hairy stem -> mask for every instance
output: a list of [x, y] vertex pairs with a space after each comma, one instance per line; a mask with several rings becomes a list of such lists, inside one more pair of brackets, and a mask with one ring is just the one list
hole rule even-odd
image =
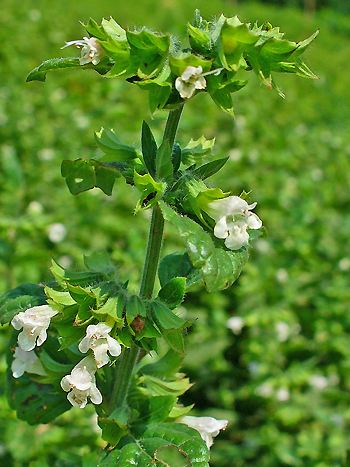
[[[141, 282], [140, 291], [140, 297], [145, 298], [151, 298], [152, 296], [157, 272], [163, 236], [164, 220], [158, 203], [153, 209], [148, 239], [146, 255]], [[111, 412], [115, 409], [123, 405], [127, 397], [134, 367], [138, 359], [140, 350], [134, 343], [130, 349], [125, 350], [119, 360], [116, 373], [116, 377], [111, 398], [110, 408]], [[171, 149], [173, 146], [183, 106], [169, 112], [163, 138], [163, 141], [167, 140]]]

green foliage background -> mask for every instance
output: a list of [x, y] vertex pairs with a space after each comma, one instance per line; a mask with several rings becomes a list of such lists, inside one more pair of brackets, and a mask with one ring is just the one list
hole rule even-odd
[[[24, 83], [26, 74], [43, 59], [56, 56], [65, 41], [82, 37], [78, 21], [112, 15], [121, 25], [145, 24], [160, 30], [182, 33], [197, 6], [204, 16], [237, 14], [243, 20], [268, 21], [281, 27], [293, 41], [302, 39], [320, 27], [320, 35], [307, 53], [307, 59], [320, 78], [316, 83], [291, 76], [278, 77], [287, 95], [285, 102], [256, 82], [235, 95], [236, 121], [218, 111], [208, 97], [198, 96], [186, 108], [178, 137], [184, 144], [192, 137], [217, 137], [217, 154], [231, 156], [223, 178], [214, 180], [235, 193], [252, 190], [251, 198], [258, 201], [257, 213], [264, 221], [266, 234], [256, 242], [256, 248], [238, 284], [224, 294], [210, 296], [203, 292], [190, 295], [186, 312], [197, 319], [188, 337], [188, 355], [185, 369], [196, 383], [183, 401], [196, 404], [196, 413], [230, 419], [230, 425], [212, 448], [212, 466], [349, 466], [350, 418], [349, 274], [350, 268], [349, 233], [350, 133], [350, 79], [346, 69], [350, 51], [348, 17], [321, 9], [313, 18], [295, 9], [245, 2], [177, 0], [143, 0], [134, 4], [106, 0], [92, 1], [3, 0], [0, 21], [1, 56], [0, 109], [0, 293], [22, 282], [47, 280], [50, 258], [80, 266], [82, 254], [105, 248], [121, 266], [121, 271], [136, 287], [144, 253], [148, 213], [132, 214], [138, 195], [118, 183], [110, 199], [95, 190], [72, 198], [59, 172], [62, 159], [94, 154], [96, 148], [92, 132], [102, 126], [115, 128], [127, 143], [137, 143], [142, 119], [149, 118], [146, 93], [116, 80], [103, 79], [92, 73], [66, 72], [49, 75], [46, 83]], [[0, 361], [0, 464], [8, 466], [59, 466], [94, 465], [91, 447], [101, 443], [90, 412], [70, 411], [51, 426], [30, 427], [16, 420], [4, 397], [4, 358]], [[68, 234], [63, 242], [53, 243], [48, 239], [48, 230], [53, 223], [64, 223]], [[225, 325], [230, 316], [241, 316], [246, 322], [241, 334], [235, 336]], [[173, 251], [177, 241], [174, 230], [166, 229], [167, 250]], [[165, 114], [157, 113], [152, 123], [159, 135], [164, 124]], [[8, 346], [8, 329], [0, 330], [0, 354]], [[326, 388], [316, 387], [321, 375]]]

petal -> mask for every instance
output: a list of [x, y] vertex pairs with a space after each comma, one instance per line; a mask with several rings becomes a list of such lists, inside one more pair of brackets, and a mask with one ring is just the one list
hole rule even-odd
[[233, 229], [229, 232], [229, 236], [226, 238], [225, 243], [226, 247], [232, 250], [237, 250], [248, 243], [249, 239], [249, 235], [245, 228], [236, 228], [234, 229]]
[[83, 391], [78, 391], [72, 390], [72, 391], [68, 393], [67, 398], [72, 405], [76, 407], [83, 408], [87, 405], [87, 393]]
[[79, 351], [83, 353], [87, 353], [90, 348], [91, 342], [91, 338], [87, 336], [83, 338], [79, 344], [78, 349], [79, 347]]
[[14, 378], [18, 378], [22, 376], [24, 374], [25, 370], [25, 363], [22, 361], [18, 359], [14, 359], [11, 365], [11, 367], [12, 373]]
[[22, 318], [23, 312], [19, 313], [20, 314], [15, 315], [11, 322], [11, 324], [14, 328], [14, 329], [18, 330], [22, 329], [23, 325]]
[[206, 87], [206, 81], [204, 77], [202, 76], [200, 76], [196, 79], [195, 84], [195, 88], [198, 89], [205, 89]]
[[72, 386], [71, 387], [70, 375], [65, 375], [67, 376], [63, 377], [60, 383], [61, 386], [64, 391], [67, 392], [71, 390]]
[[36, 345], [39, 346], [40, 346], [46, 341], [47, 337], [47, 329], [45, 328], [41, 330], [37, 339]]
[[255, 214], [254, 213], [250, 213], [246, 220], [249, 229], [258, 229], [262, 227], [262, 222], [260, 218]]
[[105, 365], [108, 364], [109, 360], [108, 353], [107, 355], [108, 349], [108, 345], [107, 341], [103, 338], [102, 342], [93, 347], [93, 351], [97, 367], [100, 368]]
[[88, 370], [87, 371], [86, 367], [80, 368], [74, 368], [71, 373], [71, 382], [77, 389], [81, 391], [85, 391], [89, 389], [92, 383], [92, 377]]
[[102, 395], [98, 389], [96, 385], [92, 385], [89, 392], [89, 396], [92, 403], [98, 405], [102, 403]]
[[222, 216], [226, 216], [236, 214], [248, 209], [248, 205], [246, 201], [241, 198], [237, 196], [231, 196], [216, 200], [208, 204], [208, 209], [209, 207], [208, 214], [216, 220], [222, 217]]
[[216, 224], [214, 228], [214, 233], [215, 237], [222, 239], [228, 238], [227, 237], [229, 233], [227, 224], [225, 215], [224, 217], [220, 218]]
[[107, 340], [108, 348], [110, 354], [115, 357], [119, 356], [121, 353], [121, 346], [118, 341], [110, 336], [107, 336]]
[[37, 336], [36, 335], [32, 335], [27, 331], [23, 330], [18, 336], [18, 344], [21, 348], [21, 349], [25, 351], [29, 351], [34, 349], [36, 345], [36, 340]]
[[[192, 66], [188, 66], [181, 75], [181, 79], [184, 81], [188, 81], [193, 76], [197, 74], [197, 73], [201, 73], [201, 71], [199, 71], [199, 67], [197, 68]], [[200, 68], [201, 70], [201, 67]]]

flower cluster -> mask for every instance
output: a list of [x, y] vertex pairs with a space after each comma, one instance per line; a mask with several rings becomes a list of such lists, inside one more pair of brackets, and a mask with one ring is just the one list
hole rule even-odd
[[[82, 359], [72, 370], [70, 374], [63, 377], [61, 381], [61, 388], [68, 393], [67, 398], [72, 405], [81, 408], [85, 407], [89, 398], [93, 404], [101, 404], [102, 396], [96, 385], [95, 372], [100, 368], [109, 363], [110, 359], [108, 353], [114, 357], [120, 356], [122, 350], [118, 341], [110, 336], [112, 328], [103, 322], [95, 325], [89, 325], [86, 330], [86, 335], [80, 342], [78, 348], [83, 353], [87, 353], [91, 348], [92, 354]], [[45, 376], [45, 370], [34, 350], [36, 346], [40, 346], [47, 340], [47, 330], [53, 317], [58, 313], [47, 305], [43, 305], [30, 308], [15, 315], [11, 322], [12, 326], [17, 330], [22, 330], [18, 336], [18, 345], [15, 350], [14, 357], [11, 367], [13, 376], [18, 379], [26, 372]]]
[[237, 196], [229, 196], [227, 197], [213, 201], [208, 204], [208, 214], [215, 220], [214, 235], [220, 239], [225, 239], [225, 244], [228, 249], [237, 250], [248, 244], [249, 238], [248, 229], [260, 229], [262, 226], [262, 222], [258, 216], [250, 211], [255, 208], [257, 203], [248, 204], [245, 200]]
[[47, 338], [47, 330], [50, 324], [51, 318], [55, 316], [57, 312], [47, 305], [42, 305], [30, 308], [15, 315], [11, 322], [12, 326], [17, 330], [22, 330], [18, 336], [18, 346], [15, 350], [14, 357], [11, 368], [14, 377], [17, 378], [21, 376], [26, 372], [33, 373], [41, 375], [46, 374], [39, 360], [34, 351], [34, 348], [43, 344]]
[[183, 416], [179, 421], [184, 424], [194, 429], [200, 433], [200, 435], [207, 445], [208, 449], [213, 445], [213, 438], [218, 436], [219, 432], [227, 427], [228, 420], [218, 420], [212, 417], [203, 417], [187, 416]]

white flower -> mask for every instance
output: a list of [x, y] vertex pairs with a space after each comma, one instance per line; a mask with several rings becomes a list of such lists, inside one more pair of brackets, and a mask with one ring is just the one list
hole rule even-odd
[[255, 208], [257, 202], [250, 205], [244, 200], [237, 196], [230, 196], [225, 198], [216, 200], [208, 204], [208, 213], [216, 222], [214, 229], [214, 234], [217, 238], [224, 239], [226, 247], [232, 250], [237, 250], [248, 243], [249, 238], [248, 229], [258, 229], [262, 227], [262, 222], [258, 216], [250, 211]]
[[287, 282], [288, 280], [288, 273], [285, 269], [281, 268], [282, 269], [278, 269], [275, 276], [277, 281], [282, 284]]
[[206, 87], [206, 80], [202, 74], [203, 70], [201, 66], [196, 67], [188, 66], [181, 75], [181, 76], [177, 78], [175, 82], [175, 86], [181, 97], [185, 99], [192, 97], [196, 90], [205, 89]]
[[256, 393], [261, 396], [267, 398], [273, 394], [273, 390], [272, 386], [268, 383], [264, 383], [262, 384], [256, 388]]
[[67, 231], [65, 225], [61, 223], [55, 223], [51, 225], [50, 225], [48, 229], [48, 237], [51, 242], [56, 243], [60, 243], [65, 238]]
[[288, 400], [289, 400], [290, 396], [289, 390], [286, 388], [279, 388], [276, 393], [276, 397], [278, 401], [284, 402]]
[[96, 385], [96, 381], [95, 376], [96, 366], [93, 365], [89, 357], [86, 357], [77, 365], [73, 369], [70, 374], [62, 378], [61, 382], [61, 386], [64, 391], [68, 392], [67, 397], [68, 401], [75, 407], [84, 408], [87, 404], [89, 398], [91, 402], [98, 405], [102, 403], [102, 396]]
[[25, 351], [19, 347], [16, 347], [14, 354], [14, 358], [12, 362], [11, 367], [12, 373], [14, 378], [18, 378], [22, 376], [25, 372], [30, 373], [41, 375], [47, 375], [39, 359], [33, 350], [29, 351]]
[[290, 336], [291, 332], [290, 326], [285, 322], [281, 321], [277, 323], [276, 322], [275, 328], [277, 333], [277, 337], [280, 342], [284, 342], [287, 341]]
[[191, 428], [197, 430], [209, 449], [213, 443], [213, 438], [219, 434], [220, 430], [225, 429], [228, 423], [228, 420], [218, 420], [212, 417], [203, 417], [187, 416], [183, 416], [178, 422], [185, 424]]
[[37, 344], [38, 347], [43, 344], [47, 338], [47, 330], [50, 324], [50, 319], [58, 313], [58, 312], [54, 310], [48, 305], [42, 305], [30, 308], [23, 312], [18, 313], [11, 321], [12, 326], [17, 330], [23, 329], [18, 338], [18, 344], [22, 350], [27, 351], [33, 350]]
[[226, 324], [227, 328], [231, 329], [234, 334], [237, 335], [241, 333], [241, 331], [245, 324], [243, 318], [242, 318], [238, 316], [233, 316], [228, 320]]
[[83, 37], [83, 39], [66, 42], [65, 46], [61, 48], [63, 48], [74, 45], [79, 48], [81, 48], [81, 56], [79, 60], [81, 66], [90, 63], [97, 65], [101, 59], [102, 49], [99, 43], [95, 37]]
[[310, 385], [314, 387], [316, 389], [321, 391], [325, 389], [329, 386], [329, 382], [328, 378], [322, 375], [315, 375], [311, 376], [309, 381]]
[[100, 323], [96, 325], [89, 325], [86, 330], [86, 335], [79, 344], [79, 349], [82, 353], [86, 353], [90, 348], [93, 351], [97, 367], [100, 368], [109, 362], [109, 357], [107, 353], [108, 352], [115, 357], [119, 356], [121, 353], [121, 347], [117, 340], [111, 337], [109, 334], [112, 328], [104, 323]]

